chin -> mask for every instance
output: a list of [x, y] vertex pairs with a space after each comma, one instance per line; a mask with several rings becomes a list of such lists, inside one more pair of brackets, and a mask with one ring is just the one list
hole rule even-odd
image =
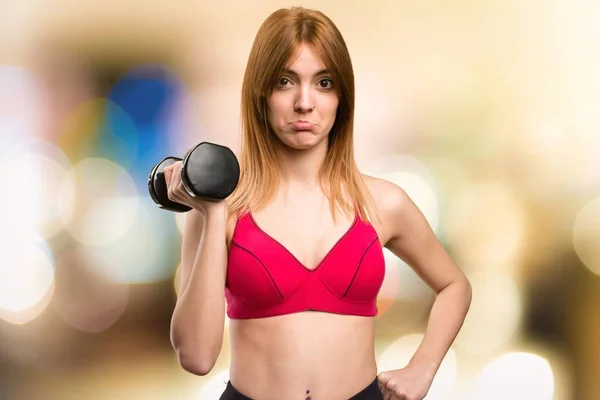
[[298, 132], [279, 140], [286, 146], [293, 149], [300, 150], [308, 150], [315, 147], [319, 145], [327, 139], [327, 136], [321, 136], [306, 132]]

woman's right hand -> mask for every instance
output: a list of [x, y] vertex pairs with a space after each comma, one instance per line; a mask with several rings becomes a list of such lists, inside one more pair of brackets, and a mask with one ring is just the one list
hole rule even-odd
[[181, 175], [182, 161], [178, 161], [163, 169], [167, 190], [168, 198], [172, 201], [189, 206], [205, 215], [215, 209], [223, 208], [225, 204], [225, 200], [218, 200], [214, 201], [192, 196], [187, 192], [181, 180]]

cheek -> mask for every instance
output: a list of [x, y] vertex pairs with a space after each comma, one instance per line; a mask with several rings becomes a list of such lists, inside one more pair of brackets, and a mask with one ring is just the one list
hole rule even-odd
[[270, 101], [267, 103], [268, 109], [268, 118], [269, 122], [274, 123], [282, 119], [283, 111], [283, 107], [282, 100], [276, 97], [272, 97]]
[[324, 112], [324, 116], [329, 122], [330, 120], [332, 124], [333, 123], [336, 117], [336, 115], [339, 103], [336, 98], [336, 100], [334, 101], [330, 101], [325, 104], [323, 108]]

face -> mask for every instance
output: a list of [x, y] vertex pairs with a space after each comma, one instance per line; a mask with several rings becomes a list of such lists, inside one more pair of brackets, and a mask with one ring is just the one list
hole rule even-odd
[[327, 145], [327, 138], [334, 123], [339, 101], [335, 85], [323, 62], [311, 45], [302, 44], [292, 64], [279, 76], [272, 93], [267, 102], [268, 106], [268, 120], [272, 129], [283, 145], [299, 150], [309, 149], [319, 145]]

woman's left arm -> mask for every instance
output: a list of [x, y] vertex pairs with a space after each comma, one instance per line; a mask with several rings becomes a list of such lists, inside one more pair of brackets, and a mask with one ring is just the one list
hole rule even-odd
[[[381, 197], [382, 201], [380, 207], [388, 239], [384, 246], [410, 266], [437, 295], [432, 307], [424, 337], [420, 345], [404, 370], [412, 371], [412, 375], [418, 375], [430, 384], [443, 359], [456, 337], [463, 323], [470, 306], [472, 295], [470, 283], [462, 271], [454, 262], [438, 240], [423, 214], [403, 189], [392, 183], [383, 180], [385, 196]], [[387, 385], [392, 376], [384, 374], [380, 379]], [[415, 393], [414, 398], [420, 398], [420, 395]], [[396, 382], [396, 387], [401, 383]]]

